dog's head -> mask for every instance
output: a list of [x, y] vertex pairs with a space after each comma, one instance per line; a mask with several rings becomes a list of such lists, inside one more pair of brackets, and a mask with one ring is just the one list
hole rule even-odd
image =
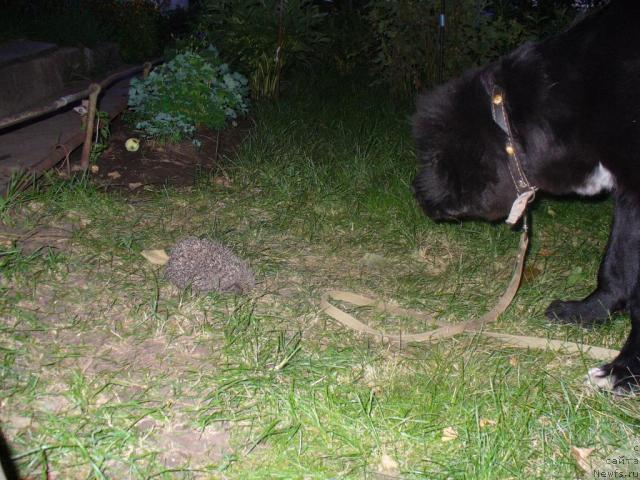
[[418, 100], [417, 110], [412, 119], [414, 137], [416, 141], [421, 168], [413, 182], [413, 191], [420, 205], [427, 215], [435, 219], [462, 219], [471, 218], [495, 221], [507, 216], [513, 202], [517, 195], [508, 170], [504, 134], [493, 121], [491, 111], [491, 99], [485, 83], [478, 72], [471, 72], [465, 76], [438, 88]]

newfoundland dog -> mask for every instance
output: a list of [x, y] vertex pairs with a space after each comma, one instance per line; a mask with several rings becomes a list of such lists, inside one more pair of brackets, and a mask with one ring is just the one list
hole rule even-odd
[[421, 97], [412, 122], [421, 167], [412, 185], [418, 203], [429, 217], [442, 220], [471, 218], [495, 221], [509, 216], [509, 223], [516, 222], [536, 190], [556, 195], [575, 193], [588, 196], [609, 190], [615, 201], [614, 217], [606, 250], [598, 272], [597, 288], [586, 298], [576, 301], [553, 301], [545, 312], [551, 321], [594, 325], [606, 321], [612, 312], [627, 310], [631, 320], [631, 332], [618, 356], [610, 363], [589, 371], [588, 380], [602, 388], [619, 392], [636, 390], [640, 383], [640, 0], [611, 0], [608, 4], [562, 33], [539, 43], [526, 44], [492, 64], [469, 72]]

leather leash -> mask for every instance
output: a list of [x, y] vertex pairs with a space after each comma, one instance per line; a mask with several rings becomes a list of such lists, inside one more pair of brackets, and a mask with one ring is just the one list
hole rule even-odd
[[[378, 299], [340, 290], [326, 291], [321, 298], [320, 305], [323, 312], [337, 321], [342, 325], [356, 332], [377, 337], [381, 340], [393, 343], [412, 342], [432, 343], [467, 332], [481, 335], [492, 338], [510, 347], [542, 349], [570, 353], [580, 353], [598, 360], [609, 360], [617, 355], [617, 350], [571, 342], [527, 336], [514, 335], [485, 331], [484, 327], [488, 324], [495, 322], [511, 303], [517, 292], [521, 280], [528, 243], [528, 235], [526, 225], [521, 234], [513, 275], [505, 291], [492, 309], [479, 318], [456, 323], [442, 322], [423, 312], [402, 308], [396, 305], [382, 302]], [[345, 302], [357, 306], [369, 306], [386, 313], [407, 317], [436, 324], [438, 328], [426, 332], [410, 334], [393, 334], [374, 329], [332, 304], [330, 300]]]

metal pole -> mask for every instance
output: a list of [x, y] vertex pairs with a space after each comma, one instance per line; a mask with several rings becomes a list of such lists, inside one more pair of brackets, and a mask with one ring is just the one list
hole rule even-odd
[[276, 82], [274, 94], [275, 98], [279, 98], [279, 93], [280, 77], [282, 66], [282, 61], [284, 37], [284, 14], [285, 4], [286, 0], [280, 0], [278, 7], [278, 22], [277, 45], [275, 58], [276, 78]]
[[446, 16], [445, 15], [445, 0], [441, 0], [441, 11], [439, 16], [438, 53], [438, 82], [442, 84], [444, 77], [444, 53], [445, 31]]

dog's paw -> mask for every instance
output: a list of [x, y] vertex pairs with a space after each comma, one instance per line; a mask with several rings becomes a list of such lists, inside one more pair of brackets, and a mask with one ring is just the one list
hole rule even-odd
[[585, 384], [593, 386], [598, 388], [602, 390], [611, 392], [613, 391], [615, 382], [613, 378], [604, 368], [599, 367], [595, 367], [588, 370], [587, 374], [584, 380]]
[[587, 327], [592, 327], [604, 323], [609, 317], [609, 311], [599, 303], [580, 301], [566, 301], [554, 300], [545, 311], [546, 317], [553, 322], [565, 324], [578, 324]]
[[640, 371], [632, 371], [629, 366], [615, 365], [613, 362], [599, 367], [591, 368], [588, 372], [585, 379], [585, 383], [616, 395], [626, 396], [640, 394]]

